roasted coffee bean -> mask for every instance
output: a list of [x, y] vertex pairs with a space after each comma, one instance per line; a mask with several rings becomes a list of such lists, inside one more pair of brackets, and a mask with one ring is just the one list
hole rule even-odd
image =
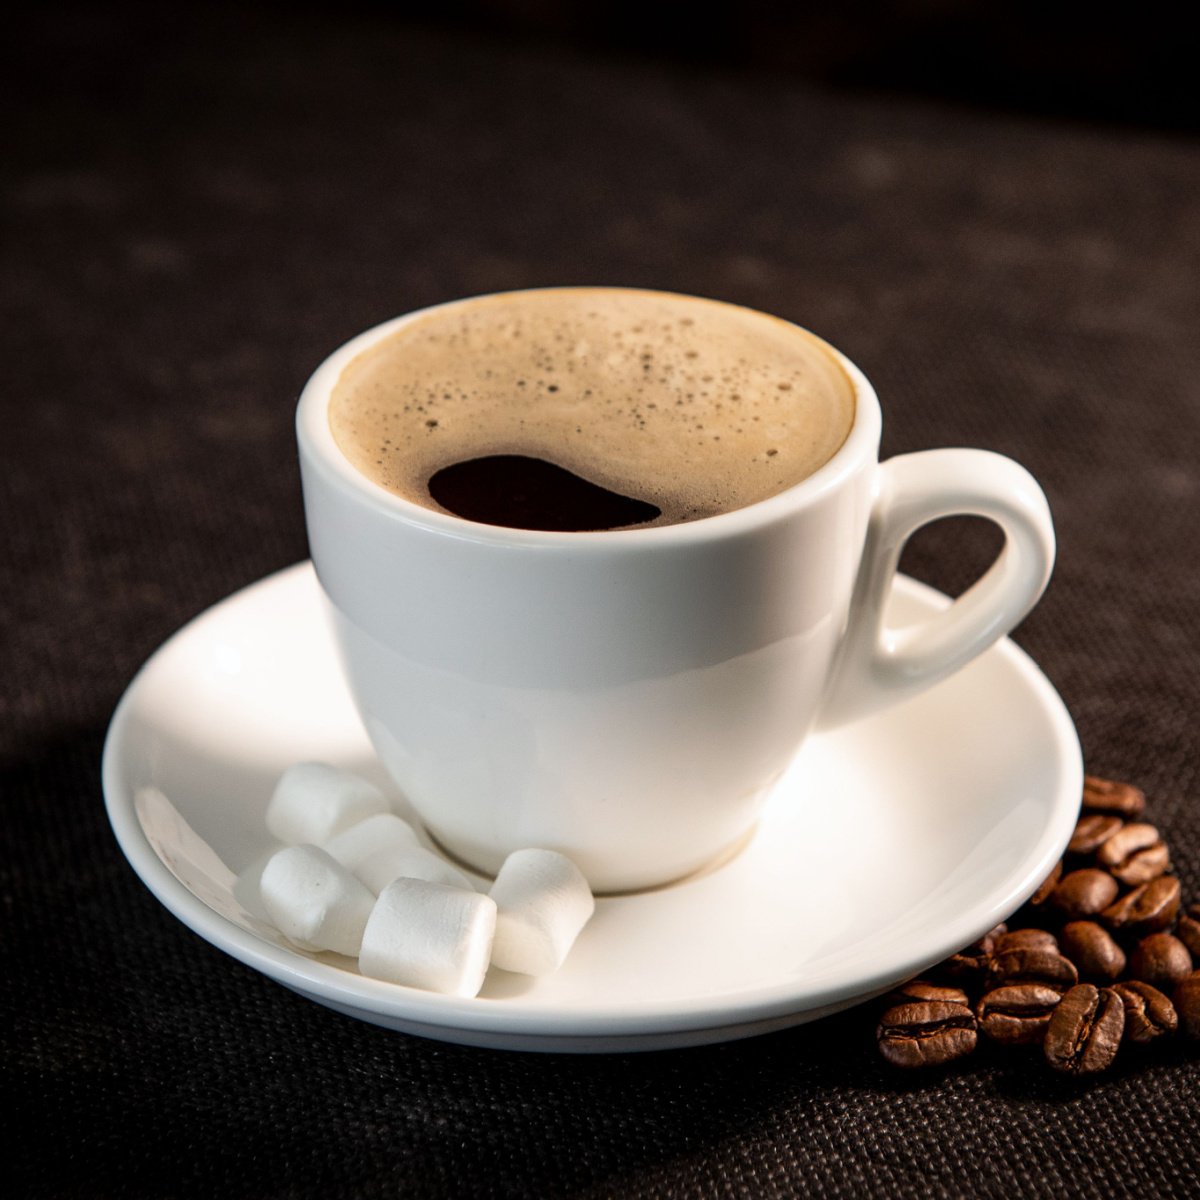
[[1169, 849], [1154, 826], [1146, 823], [1134, 823], [1126, 825], [1105, 841], [1096, 852], [1096, 862], [1127, 886], [1136, 886], [1156, 878], [1164, 873], [1170, 865]]
[[1101, 813], [1084, 814], [1078, 821], [1073, 835], [1067, 847], [1069, 854], [1089, 855], [1093, 853], [1112, 836], [1122, 829], [1124, 823], [1119, 816]]
[[994, 953], [998, 954], [1013, 950], [1039, 950], [1055, 953], [1059, 951], [1058, 942], [1052, 933], [1040, 929], [1029, 928], [1007, 932], [997, 940]]
[[1179, 918], [1176, 930], [1176, 934], [1188, 949], [1192, 956], [1194, 961], [1200, 963], [1200, 905], [1193, 904], [1189, 907], [1186, 913]]
[[1174, 876], [1161, 876], [1138, 887], [1105, 908], [1100, 915], [1101, 919], [1110, 929], [1137, 937], [1167, 929], [1174, 920], [1180, 906], [1180, 883]]
[[1041, 1041], [1052, 1014], [1062, 996], [1057, 990], [1040, 984], [1022, 984], [999, 988], [984, 995], [976, 1009], [980, 1029], [990, 1040], [1009, 1045], [1034, 1044]]
[[1122, 949], [1105, 929], [1094, 921], [1074, 921], [1067, 924], [1061, 932], [1061, 952], [1073, 962], [1084, 980], [1108, 983], [1118, 978], [1126, 967], [1126, 955]]
[[1138, 981], [1125, 981], [1112, 986], [1113, 990], [1120, 996], [1125, 1008], [1125, 1041], [1141, 1045], [1149, 1044], [1162, 1037], [1174, 1034], [1178, 1027], [1178, 1017], [1174, 1006], [1168, 997], [1152, 985]]
[[1038, 949], [1018, 949], [1004, 952], [993, 956], [988, 970], [987, 985], [989, 990], [1022, 983], [1042, 984], [1062, 992], [1078, 983], [1078, 972], [1070, 960], [1057, 952]]
[[1129, 958], [1129, 974], [1132, 978], [1169, 991], [1173, 985], [1193, 971], [1192, 957], [1183, 942], [1168, 932], [1158, 932], [1143, 938], [1134, 948]]
[[986, 933], [973, 945], [978, 948], [985, 954], [990, 955], [994, 950], [999, 939], [1007, 933], [1008, 927], [1005, 922], [1001, 922]]
[[1097, 914], [1113, 903], [1117, 896], [1119, 889], [1117, 882], [1108, 872], [1095, 868], [1084, 868], [1065, 875], [1054, 890], [1049, 901], [1052, 907], [1069, 919], [1079, 919]]
[[1200, 1039], [1200, 971], [1195, 971], [1177, 983], [1173, 994], [1174, 1004], [1179, 1020], [1180, 1028], [1187, 1037], [1194, 1040]]
[[977, 1029], [975, 1015], [963, 1004], [932, 1001], [898, 1005], [886, 1011], [877, 1026], [877, 1041], [881, 1056], [894, 1065], [907, 1068], [941, 1065], [962, 1057], [974, 1050], [977, 1042]]
[[1062, 860], [1056, 863], [1051, 871], [1034, 892], [1027, 902], [1030, 906], [1039, 907], [1046, 903], [1062, 877]]
[[914, 979], [900, 985], [885, 997], [884, 1008], [892, 1008], [902, 1005], [930, 1002], [968, 1004], [969, 1000], [966, 992], [959, 988], [938, 985], [921, 979]]
[[986, 933], [974, 943], [948, 958], [932, 970], [937, 977], [971, 989], [981, 985], [986, 975], [992, 953], [998, 938], [1006, 932], [1007, 926], [1002, 923]]
[[1080, 984], [1068, 991], [1053, 1012], [1047, 1028], [1043, 1047], [1047, 1062], [1056, 1070], [1076, 1075], [1093, 1074], [1107, 1069], [1115, 1058], [1124, 1032], [1125, 1010], [1122, 999], [1111, 988], [1098, 988], [1091, 984]]
[[1141, 815], [1145, 807], [1145, 794], [1133, 785], [1091, 776], [1085, 776], [1083, 792], [1083, 808], [1093, 812], [1113, 813], [1128, 818], [1135, 818]]

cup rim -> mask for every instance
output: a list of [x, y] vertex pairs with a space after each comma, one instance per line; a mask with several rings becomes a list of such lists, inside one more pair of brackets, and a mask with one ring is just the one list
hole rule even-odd
[[[601, 286], [524, 288], [460, 298], [424, 307], [380, 323], [353, 337], [326, 357], [307, 380], [299, 396], [296, 413], [296, 434], [301, 456], [320, 469], [324, 479], [379, 514], [438, 534], [500, 546], [614, 549], [697, 541], [747, 532], [821, 500], [857, 471], [865, 458], [877, 456], [882, 422], [878, 397], [866, 376], [851, 360], [818, 335], [792, 321], [726, 301], [657, 289]], [[592, 531], [533, 530], [481, 523], [425, 507], [391, 492], [361, 474], [344, 455], [334, 438], [326, 412], [333, 389], [345, 366], [371, 346], [411, 322], [432, 314], [494, 297], [569, 291], [622, 292], [664, 296], [707, 303], [770, 317], [816, 341], [844, 371], [854, 391], [854, 414], [849, 434], [835, 453], [811, 475], [774, 495], [730, 511], [675, 524]]]

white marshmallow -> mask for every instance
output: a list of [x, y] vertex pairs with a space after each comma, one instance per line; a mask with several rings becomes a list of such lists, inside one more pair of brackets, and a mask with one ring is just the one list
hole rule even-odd
[[260, 882], [260, 892], [264, 907], [279, 930], [292, 941], [307, 949], [326, 949], [350, 956], [358, 955], [364, 930], [376, 898], [360, 881], [318, 846], [301, 845], [284, 848], [273, 855], [263, 870]]
[[530, 975], [544, 975], [557, 969], [562, 964], [580, 932], [595, 911], [595, 901], [584, 875], [570, 859], [554, 850], [526, 849], [510, 853], [497, 875], [490, 892], [498, 907], [497, 925], [491, 960], [499, 968]]
[[[334, 858], [354, 874], [358, 875], [358, 868], [376, 856], [418, 846], [417, 835], [410, 824], [393, 813], [384, 813], [370, 817], [347, 828], [324, 843], [323, 848]], [[381, 888], [371, 888], [377, 893]]]
[[349, 772], [323, 763], [303, 762], [289, 767], [279, 779], [267, 809], [266, 822], [269, 831], [281, 841], [292, 844], [322, 844], [352, 825], [374, 815], [387, 812], [389, 807], [386, 799], [374, 785]]
[[363, 934], [359, 965], [362, 974], [403, 985], [473, 998], [481, 988], [488, 966], [496, 919], [496, 904], [485, 895], [419, 879], [397, 878], [382, 891], [369, 917]]
[[416, 832], [402, 819], [391, 814], [381, 814], [351, 827], [328, 841], [323, 847], [377, 896], [389, 883], [400, 877], [416, 878], [474, 890], [468, 877], [436, 854], [418, 845]]
[[377, 894], [381, 893], [390, 883], [399, 878], [419, 879], [470, 891], [474, 890], [468, 877], [436, 854], [422, 847], [415, 845], [382, 852], [366, 860], [355, 869], [356, 876], [370, 889]]

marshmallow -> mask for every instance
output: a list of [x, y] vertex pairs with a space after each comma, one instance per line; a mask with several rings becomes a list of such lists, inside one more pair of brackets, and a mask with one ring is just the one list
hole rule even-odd
[[402, 877], [437, 883], [469, 891], [474, 890], [469, 877], [436, 854], [419, 845], [383, 853], [373, 857], [356, 868], [355, 874], [372, 892], [380, 893], [393, 881]]
[[554, 971], [562, 964], [578, 935], [595, 910], [595, 902], [585, 877], [571, 860], [558, 852], [542, 849], [523, 849], [507, 856], [489, 893], [499, 908], [491, 962], [503, 969], [530, 975], [542, 975]]
[[326, 949], [350, 956], [358, 955], [364, 931], [376, 898], [361, 882], [322, 849], [311, 845], [286, 847], [274, 854], [263, 870], [260, 882], [261, 899], [270, 918], [286, 937], [306, 949]]
[[436, 854], [420, 846], [410, 825], [392, 814], [381, 814], [351, 827], [327, 842], [324, 848], [376, 895], [398, 877], [416, 878], [474, 890], [468, 877]]
[[[392, 813], [384, 813], [370, 817], [347, 828], [322, 844], [322, 848], [354, 874], [359, 875], [358, 868], [375, 857], [418, 846], [416, 831], [406, 821]], [[378, 893], [382, 886], [371, 889]]]
[[376, 814], [386, 813], [389, 807], [386, 799], [374, 785], [348, 772], [323, 763], [303, 762], [289, 767], [279, 779], [267, 809], [266, 822], [269, 831], [281, 841], [292, 844], [322, 844], [352, 825]]
[[489, 896], [419, 879], [397, 878], [382, 891], [371, 912], [362, 939], [359, 966], [362, 974], [390, 982], [471, 998], [480, 991], [488, 966], [496, 919], [496, 906]]

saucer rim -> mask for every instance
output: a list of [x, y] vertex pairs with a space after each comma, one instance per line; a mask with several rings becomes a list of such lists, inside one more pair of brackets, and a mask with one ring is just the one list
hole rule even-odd
[[[352, 974], [335, 965], [268, 943], [221, 915], [192, 893], [156, 854], [137, 816], [123, 758], [129, 722], [141, 685], [160, 658], [252, 592], [271, 587], [318, 586], [310, 560], [270, 574], [224, 597], [184, 624], [155, 650], [133, 677], [113, 712], [102, 753], [101, 778], [107, 813], [121, 851], [148, 889], [179, 921], [220, 950], [298, 993], [352, 1016], [394, 1028], [411, 1027], [422, 1036], [499, 1047], [558, 1050], [649, 1049], [738, 1038], [810, 1020], [876, 995], [970, 943], [1016, 910], [1040, 884], [1063, 853], [1078, 814], [1083, 780], [1082, 753], [1075, 728], [1060, 696], [1031, 657], [1006, 636], [985, 653], [1002, 655], [1036, 698], [1058, 754], [1055, 790], [1040, 837], [1008, 884], [930, 937], [919, 954], [897, 951], [865, 974], [860, 971], [830, 984], [805, 987], [803, 976], [715, 998], [709, 994], [685, 1004], [675, 1000], [639, 1000], [623, 1006], [571, 1005], [568, 1009], [522, 1008], [520, 998], [460, 998], [402, 987]], [[951, 602], [936, 589], [898, 573], [895, 586], [934, 610]]]

